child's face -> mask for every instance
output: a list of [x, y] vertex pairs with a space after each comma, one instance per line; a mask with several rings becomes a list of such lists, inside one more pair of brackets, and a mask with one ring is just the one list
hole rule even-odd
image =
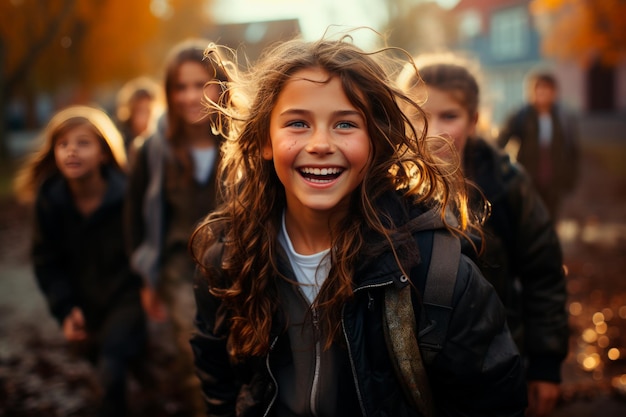
[[99, 175], [101, 165], [106, 162], [106, 155], [103, 150], [100, 138], [94, 133], [93, 129], [86, 125], [79, 125], [69, 130], [57, 139], [54, 145], [55, 162], [62, 175], [69, 180], [81, 180], [95, 175]]
[[538, 81], [534, 88], [532, 100], [535, 105], [540, 108], [548, 108], [552, 106], [556, 100], [556, 91], [554, 87], [550, 84], [546, 82]]
[[[169, 110], [173, 112], [185, 123], [191, 125], [201, 122], [206, 122], [206, 110], [202, 100], [204, 96], [205, 86], [211, 79], [208, 72], [200, 63], [193, 61], [186, 61], [181, 64], [179, 68], [173, 84], [171, 102], [173, 108]], [[216, 99], [215, 96], [210, 98]]]
[[318, 67], [296, 71], [280, 93], [271, 114], [270, 125], [270, 143], [263, 148], [263, 157], [268, 160], [273, 159], [275, 170], [286, 191], [288, 212], [297, 215], [314, 212], [334, 212], [338, 209], [347, 210], [350, 195], [362, 181], [368, 165], [371, 148], [366, 122], [362, 114], [348, 99], [338, 78], [333, 76], [327, 83], [328, 74]]
[[462, 154], [467, 141], [468, 137], [474, 134], [477, 122], [476, 117], [472, 117], [467, 110], [459, 101], [455, 99], [451, 92], [446, 91], [435, 88], [427, 87], [428, 97], [424, 105], [422, 106], [427, 115], [428, 121], [428, 136], [442, 136], [452, 140], [459, 154]]
[[131, 127], [135, 135], [138, 135], [144, 132], [148, 127], [150, 120], [152, 116], [153, 106], [153, 100], [146, 97], [142, 97], [134, 102], [132, 106], [131, 113]]

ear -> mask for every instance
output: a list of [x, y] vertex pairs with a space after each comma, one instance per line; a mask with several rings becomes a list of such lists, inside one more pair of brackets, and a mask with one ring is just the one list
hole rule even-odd
[[261, 150], [262, 158], [269, 161], [273, 159], [273, 150], [272, 148], [270, 139], [268, 138], [265, 143], [262, 147]]

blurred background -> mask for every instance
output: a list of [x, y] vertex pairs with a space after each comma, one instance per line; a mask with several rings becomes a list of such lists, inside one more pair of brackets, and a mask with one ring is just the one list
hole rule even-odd
[[[524, 100], [523, 80], [528, 71], [539, 66], [548, 66], [555, 70], [562, 85], [561, 99], [588, 119], [584, 129], [595, 130], [600, 124], [609, 127], [604, 135], [617, 136], [626, 110], [626, 4], [619, 0], [441, 0], [437, 1], [403, 0], [319, 0], [315, 2], [300, 0], [102, 0], [81, 1], [74, 0], [5, 0], [0, 3], [0, 110], [0, 155], [7, 155], [10, 146], [7, 133], [41, 128], [55, 110], [68, 104], [93, 102], [112, 109], [116, 92], [124, 82], [141, 74], [160, 79], [164, 55], [172, 45], [187, 37], [201, 36], [243, 51], [252, 62], [268, 43], [299, 34], [308, 39], [318, 39], [329, 25], [369, 26], [386, 35], [390, 45], [401, 47], [414, 54], [445, 49], [463, 50], [479, 59], [485, 76], [485, 103], [490, 109], [490, 122], [496, 127], [510, 111]], [[379, 46], [381, 40], [372, 34], [370, 39], [357, 40], [365, 47]]]
[[[559, 80], [561, 101], [579, 115], [583, 175], [575, 193], [567, 199], [558, 227], [568, 271], [569, 310], [572, 330], [571, 351], [564, 369], [563, 399], [556, 416], [626, 416], [626, 170], [626, 0], [315, 0], [1, 0], [0, 9], [0, 315], [0, 416], [43, 415], [79, 415], [85, 401], [67, 393], [90, 392], [84, 381], [88, 371], [64, 356], [58, 332], [35, 286], [28, 260], [29, 212], [14, 202], [11, 189], [14, 170], [38, 133], [55, 111], [71, 103], [96, 104], [113, 114], [119, 89], [127, 80], [145, 75], [161, 81], [163, 59], [171, 46], [188, 37], [204, 37], [236, 49], [253, 62], [267, 44], [298, 35], [310, 40], [320, 38], [330, 25], [370, 27], [386, 35], [387, 43], [415, 54], [446, 50], [461, 51], [479, 61], [483, 75], [483, 128], [494, 137], [507, 115], [525, 102], [524, 78], [531, 69], [551, 68]], [[366, 49], [382, 46], [380, 38], [371, 33], [355, 40]]]

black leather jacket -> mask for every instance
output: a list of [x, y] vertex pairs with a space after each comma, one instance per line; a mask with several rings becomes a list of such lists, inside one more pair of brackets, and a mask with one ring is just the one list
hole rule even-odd
[[486, 278], [492, 283], [507, 310], [508, 324], [521, 352], [528, 360], [528, 380], [560, 381], [560, 367], [567, 354], [569, 330], [566, 309], [566, 287], [562, 262], [561, 245], [548, 212], [521, 165], [512, 163], [507, 155], [481, 139], [472, 138], [467, 143], [464, 153], [464, 172], [469, 179], [477, 184], [491, 204], [491, 215], [485, 225], [485, 251], [477, 263]]
[[117, 307], [124, 305], [140, 306], [141, 278], [131, 271], [123, 242], [122, 209], [126, 180], [123, 174], [110, 167], [106, 172], [108, 185], [102, 203], [92, 214], [86, 217], [77, 210], [66, 181], [59, 175], [55, 175], [44, 183], [40, 189], [35, 206], [32, 254], [35, 275], [39, 286], [45, 296], [52, 314], [60, 324], [75, 306], [80, 307], [83, 311], [90, 331], [98, 329], [108, 315]]
[[[438, 414], [448, 416], [522, 416], [527, 402], [521, 360], [507, 327], [504, 309], [492, 287], [482, 276], [477, 267], [463, 255], [460, 259], [453, 299], [453, 310], [444, 347], [426, 366]], [[389, 249], [383, 252], [365, 254], [354, 278], [354, 296], [343, 308], [342, 331], [349, 368], [342, 375], [340, 400], [335, 415], [350, 416], [420, 416], [418, 412], [410, 407], [404, 397], [387, 350], [382, 320], [384, 288], [389, 285], [404, 286], [408, 284]], [[196, 368], [201, 381], [210, 416], [276, 416], [277, 385], [275, 376], [277, 369], [291, 354], [288, 343], [281, 342], [287, 337], [284, 328], [287, 318], [278, 312], [274, 317], [271, 348], [266, 356], [247, 359], [243, 364], [232, 365], [227, 353], [228, 312], [221, 309], [219, 300], [210, 295], [204, 278], [198, 276], [195, 289], [198, 311], [196, 324], [198, 329], [191, 341], [195, 356]], [[411, 281], [418, 293], [423, 292], [432, 248], [433, 230], [415, 233], [411, 255], [405, 268], [410, 268]], [[393, 217], [399, 225], [420, 213], [393, 209]], [[282, 274], [295, 280], [287, 259], [279, 258], [278, 264]], [[418, 324], [421, 311], [418, 294], [413, 304]], [[369, 240], [371, 249], [377, 244]], [[207, 261], [215, 266], [215, 259]]]

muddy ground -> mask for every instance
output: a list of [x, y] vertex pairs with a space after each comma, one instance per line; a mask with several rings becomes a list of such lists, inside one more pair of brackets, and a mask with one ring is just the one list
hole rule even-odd
[[[600, 146], [586, 144], [583, 158], [581, 182], [576, 192], [567, 199], [558, 227], [563, 247], [568, 274], [569, 308], [572, 333], [570, 354], [564, 366], [563, 396], [554, 416], [626, 416], [626, 394], [619, 395], [626, 383], [618, 384], [620, 375], [626, 374], [626, 184], [626, 145], [612, 143]], [[97, 393], [97, 386], [90, 366], [72, 354], [63, 341], [57, 325], [49, 316], [42, 298], [35, 285], [28, 259], [29, 210], [18, 207], [10, 198], [0, 200], [0, 417], [59, 417], [64, 416], [87, 417], [92, 415]], [[134, 416], [183, 416], [187, 413], [176, 395], [168, 385], [146, 391], [133, 381], [130, 388]], [[164, 358], [161, 365], [166, 372], [168, 360]]]

